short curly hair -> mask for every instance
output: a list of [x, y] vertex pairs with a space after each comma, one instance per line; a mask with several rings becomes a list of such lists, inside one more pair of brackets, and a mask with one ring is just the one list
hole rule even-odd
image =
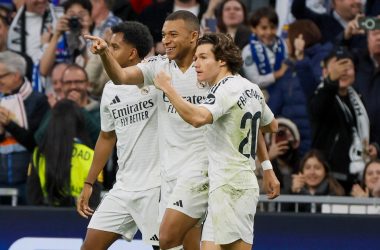
[[212, 51], [214, 55], [216, 60], [221, 60], [226, 62], [228, 68], [232, 74], [237, 74], [241, 68], [243, 62], [240, 49], [236, 46], [231, 36], [227, 34], [219, 33], [207, 33], [198, 40], [197, 46], [204, 44], [209, 44], [213, 45]]
[[128, 43], [135, 47], [138, 53], [139, 58], [142, 59], [148, 55], [153, 46], [153, 39], [149, 30], [148, 27], [141, 23], [134, 21], [126, 21], [111, 27], [112, 32], [113, 34], [118, 33], [122, 33], [124, 42]]

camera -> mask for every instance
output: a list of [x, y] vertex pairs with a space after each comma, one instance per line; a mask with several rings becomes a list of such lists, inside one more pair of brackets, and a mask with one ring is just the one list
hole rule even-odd
[[80, 22], [80, 18], [75, 16], [74, 16], [70, 17], [70, 18], [68, 22], [68, 25], [71, 31], [80, 31], [82, 28], [82, 26]]
[[380, 29], [380, 19], [375, 17], [362, 17], [358, 19], [358, 24], [360, 29], [369, 30], [373, 30]]

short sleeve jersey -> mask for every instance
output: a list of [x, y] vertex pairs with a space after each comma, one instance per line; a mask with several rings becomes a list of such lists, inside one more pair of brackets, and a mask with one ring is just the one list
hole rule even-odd
[[257, 85], [240, 76], [229, 76], [224, 78], [211, 88], [204, 102], [201, 106], [206, 108], [211, 112], [213, 119], [213, 123], [208, 126], [206, 137], [209, 157], [209, 166], [210, 192], [223, 185], [228, 184], [238, 189], [258, 188], [257, 180], [252, 167], [252, 157], [254, 160], [256, 153], [258, 127], [267, 125], [272, 121], [274, 117], [272, 112], [266, 104], [262, 93]]
[[[168, 180], [176, 179], [181, 175], [196, 173], [197, 170], [206, 171], [208, 166], [206, 147], [204, 135], [205, 133], [205, 128], [195, 128], [183, 120], [176, 111], [174, 107], [162, 91], [160, 91], [159, 102], [159, 133], [162, 138], [162, 143], [160, 143], [160, 151], [162, 155], [163, 171], [163, 177]], [[137, 65], [141, 70], [144, 76], [144, 84], [148, 86], [152, 85], [154, 77], [162, 70], [171, 76], [172, 84], [178, 93], [186, 100], [194, 104], [200, 104], [204, 99], [209, 87], [198, 83], [194, 66], [190, 66], [186, 72], [182, 72], [175, 62], [169, 59], [165, 56], [157, 56], [150, 58], [144, 62]]]
[[117, 138], [117, 152], [119, 169], [116, 175], [116, 182], [113, 188], [120, 188], [129, 191], [140, 191], [160, 186], [160, 174], [158, 144], [157, 125], [157, 102], [158, 92], [153, 86], [149, 87], [144, 87], [124, 85], [116, 85], [109, 81], [105, 86], [102, 97], [100, 109], [101, 117], [101, 130], [106, 132], [115, 131]]

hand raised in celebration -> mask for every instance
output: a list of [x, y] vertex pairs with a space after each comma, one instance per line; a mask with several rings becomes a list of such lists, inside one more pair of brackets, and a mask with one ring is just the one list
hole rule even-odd
[[95, 36], [88, 35], [84, 35], [84, 38], [92, 41], [92, 45], [90, 49], [90, 50], [93, 54], [97, 54], [101, 55], [105, 52], [108, 47], [108, 45], [106, 41], [99, 37]]

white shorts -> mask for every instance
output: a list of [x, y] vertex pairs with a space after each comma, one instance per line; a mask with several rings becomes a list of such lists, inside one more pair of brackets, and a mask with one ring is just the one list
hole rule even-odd
[[170, 208], [176, 210], [193, 218], [200, 219], [204, 218], [207, 210], [208, 201], [209, 181], [207, 175], [198, 174], [198, 176], [190, 177], [180, 177], [179, 179], [175, 180], [168, 181], [162, 180], [159, 219], [161, 221], [164, 214], [166, 208]]
[[140, 229], [142, 236], [144, 242], [151, 245], [159, 245], [158, 237], [159, 233], [158, 212], [160, 189], [160, 187], [156, 187], [148, 190], [132, 192], [119, 189], [113, 189], [108, 193], [105, 196], [93, 215], [88, 226], [88, 228], [111, 232], [119, 234], [128, 241], [132, 240], [138, 229]]
[[209, 204], [207, 217], [203, 227], [202, 236], [202, 241], [210, 241], [220, 245], [223, 244], [228, 244], [240, 239], [249, 244], [253, 243], [254, 216], [256, 212], [256, 208], [258, 203], [259, 193], [259, 189], [244, 189], [242, 190], [236, 189], [229, 185], [224, 185], [211, 192], [209, 196]]

